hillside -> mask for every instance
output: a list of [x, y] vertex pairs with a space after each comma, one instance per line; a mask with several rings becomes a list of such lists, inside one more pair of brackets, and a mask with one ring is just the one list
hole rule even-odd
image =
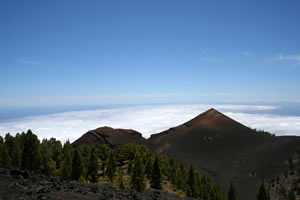
[[107, 144], [111, 147], [113, 147], [117, 145], [126, 143], [135, 142], [139, 144], [144, 144], [146, 143], [146, 139], [142, 137], [142, 134], [136, 131], [129, 129], [114, 129], [110, 127], [104, 126], [106, 127], [101, 127], [94, 130], [89, 131], [83, 135], [72, 144], [80, 144], [78, 145], [85, 144], [90, 146], [93, 144]]
[[170, 156], [179, 161], [183, 161], [187, 165], [193, 161], [196, 169], [212, 178], [212, 180], [220, 185], [222, 190], [226, 192], [231, 179], [235, 183], [242, 199], [254, 199], [260, 185], [262, 176], [268, 179], [278, 175], [285, 171], [288, 167], [287, 161], [289, 156], [295, 154], [300, 144], [300, 138], [291, 136], [279, 137], [267, 136], [259, 133], [237, 122], [214, 109], [210, 109], [191, 120], [181, 125], [151, 136], [147, 141], [149, 146], [152, 151]]

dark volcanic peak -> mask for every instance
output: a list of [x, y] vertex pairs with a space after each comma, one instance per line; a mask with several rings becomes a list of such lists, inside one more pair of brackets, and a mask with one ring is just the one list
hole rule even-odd
[[197, 126], [214, 128], [222, 129], [227, 128], [233, 126], [243, 126], [243, 125], [239, 123], [225, 115], [213, 108], [212, 108], [202, 113], [191, 120], [185, 123], [184, 125], [189, 126], [194, 126], [199, 127]]
[[228, 117], [224, 115], [215, 109], [213, 108], [212, 108], [208, 110], [203, 113], [202, 113], [186, 123], [186, 124], [188, 123], [192, 123], [193, 125], [197, 125], [198, 123], [205, 124], [205, 122], [209, 122], [211, 123], [213, 121], [222, 119], [221, 120], [223, 119], [220, 118], [228, 118]]
[[216, 113], [214, 114], [221, 113], [219, 111], [213, 108], [210, 108], [210, 109], [204, 112], [205, 113]]
[[84, 144], [88, 145], [97, 144], [107, 144], [111, 146], [115, 146], [120, 144], [132, 142], [136, 142], [141, 144], [145, 144], [146, 139], [143, 138], [141, 133], [131, 129], [116, 129], [109, 127], [105, 126], [87, 132], [74, 142], [74, 144]]
[[[212, 108], [200, 114], [194, 118], [187, 122], [181, 125], [169, 129], [160, 133], [151, 135], [150, 140], [156, 140], [158, 137], [160, 141], [161, 139], [167, 135], [173, 138], [176, 137], [185, 135], [192, 130], [198, 129], [198, 131], [193, 131], [194, 134], [199, 134], [204, 132], [207, 133], [211, 133], [217, 131], [219, 134], [226, 135], [230, 133], [239, 133], [235, 136], [241, 136], [247, 134], [253, 134], [254, 132], [253, 130], [236, 121], [225, 115], [213, 108]], [[158, 141], [151, 141], [155, 143]]]
[[188, 165], [192, 162], [197, 170], [201, 173], [207, 175], [220, 185], [223, 191], [228, 190], [228, 184], [232, 179], [236, 183], [239, 193], [243, 199], [255, 199], [255, 195], [261, 182], [261, 177], [263, 176], [269, 179], [283, 172], [287, 167], [287, 162], [288, 156], [296, 152], [300, 143], [300, 138], [294, 137], [273, 137], [260, 134], [216, 110], [212, 108], [181, 125], [151, 136], [147, 143], [153, 152], [165, 154]]

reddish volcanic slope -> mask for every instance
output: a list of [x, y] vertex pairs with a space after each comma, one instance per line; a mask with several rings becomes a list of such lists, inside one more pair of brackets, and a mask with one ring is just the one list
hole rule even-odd
[[85, 144], [90, 146], [93, 144], [107, 144], [113, 147], [114, 146], [125, 143], [135, 142], [141, 144], [145, 144], [147, 140], [143, 138], [141, 133], [138, 132], [134, 130], [128, 129], [114, 129], [110, 127], [101, 127], [94, 130], [89, 131], [83, 135], [72, 144]]
[[195, 127], [199, 126], [204, 127], [215, 129], [223, 130], [228, 128], [232, 126], [232, 125], [239, 126], [239, 128], [245, 128], [250, 129], [226, 116], [213, 108], [212, 108], [197, 116], [191, 120], [185, 123], [186, 126], [191, 127]]
[[191, 120], [181, 125], [151, 136], [147, 141], [150, 148], [155, 152], [165, 154], [185, 163], [188, 167], [189, 163], [193, 163], [195, 167], [201, 174], [205, 174], [211, 177], [213, 181], [219, 184], [224, 192], [227, 192], [230, 181], [234, 181], [242, 198], [251, 200], [255, 198], [256, 193], [261, 182], [262, 175], [267, 179], [276, 177], [282, 173], [287, 169], [287, 162], [289, 155], [293, 155], [297, 150], [300, 145], [300, 137], [280, 137], [268, 136], [258, 133], [251, 129], [228, 117], [214, 109], [210, 109]]
[[216, 133], [219, 137], [230, 134], [234, 132], [239, 132], [240, 134], [236, 136], [249, 136], [249, 135], [253, 136], [254, 132], [253, 130], [226, 116], [220, 112], [212, 108], [199, 115], [187, 122], [181, 125], [169, 129], [160, 133], [151, 135], [149, 140], [150, 144], [155, 144], [166, 139], [175, 138], [186, 135], [191, 131], [197, 129], [201, 130], [202, 135], [207, 135], [207, 137], [211, 137], [212, 135], [207, 133], [212, 133], [212, 132]]

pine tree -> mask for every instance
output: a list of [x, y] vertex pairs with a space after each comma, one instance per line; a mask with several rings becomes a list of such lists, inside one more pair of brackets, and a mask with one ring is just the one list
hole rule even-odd
[[48, 146], [46, 141], [42, 141], [44, 142], [40, 145], [40, 150], [42, 158], [41, 167], [41, 172], [45, 174], [52, 175], [54, 175], [56, 171], [56, 164], [54, 160], [52, 158], [52, 151], [50, 147]]
[[115, 175], [116, 169], [116, 162], [114, 156], [113, 151], [111, 151], [107, 162], [106, 168], [106, 172], [105, 172], [107, 177], [112, 181]]
[[98, 156], [96, 150], [96, 148], [94, 147], [92, 147], [89, 160], [88, 169], [88, 176], [90, 176], [90, 181], [94, 183], [98, 182], [98, 173], [99, 169]]
[[269, 195], [265, 188], [264, 184], [263, 180], [259, 189], [259, 191], [257, 195], [257, 200], [269, 200]]
[[[194, 197], [195, 199], [198, 195], [197, 185], [196, 180], [194, 168], [192, 164], [191, 164], [189, 169], [188, 176], [187, 184], [189, 187], [191, 191], [191, 193], [189, 193], [189, 195], [192, 195], [187, 197]], [[188, 196], [188, 192], [187, 194]]]
[[0, 145], [1, 149], [0, 147], [1, 160], [0, 160], [2, 165], [5, 166], [11, 166], [11, 159], [8, 152], [7, 148], [5, 144], [2, 144]]
[[80, 176], [84, 176], [84, 170], [83, 161], [80, 151], [76, 147], [74, 154], [72, 162], [72, 169], [71, 176], [72, 180], [79, 180]]
[[85, 176], [87, 175], [86, 171], [87, 172], [89, 161], [90, 156], [90, 152], [91, 150], [89, 146], [85, 145], [82, 145], [78, 146], [78, 148], [81, 154], [82, 158], [83, 170], [84, 168], [83, 173], [84, 178], [88, 178]]
[[[21, 151], [21, 158], [23, 154], [25, 139], [26, 135], [23, 131], [22, 134], [17, 133], [15, 137], [16, 137], [16, 139], [19, 143]], [[21, 161], [21, 166], [22, 164], [22, 159]]]
[[180, 190], [183, 190], [184, 188], [184, 183], [185, 185], [184, 180], [184, 179], [181, 173], [180, 172], [179, 167], [176, 171], [176, 188]]
[[195, 178], [196, 176], [196, 184], [198, 192], [198, 197], [201, 199], [203, 195], [203, 192], [201, 186], [201, 182], [200, 177], [198, 173], [197, 172]]
[[150, 183], [151, 187], [156, 189], [160, 189], [162, 188], [161, 183], [161, 173], [159, 163], [158, 156], [156, 155], [152, 168], [151, 178]]
[[71, 179], [72, 169], [72, 155], [71, 153], [72, 147], [69, 141], [68, 140], [64, 146], [63, 151], [63, 157], [62, 172], [61, 177], [65, 180], [69, 180]]
[[128, 164], [127, 174], [130, 175], [131, 175], [132, 169], [132, 160], [130, 160]]
[[186, 175], [186, 174], [184, 166], [182, 162], [181, 162], [179, 167], [177, 168], [176, 175], [177, 179], [176, 181], [176, 185], [177, 189], [181, 190], [185, 190], [186, 178], [185, 179]]
[[14, 146], [15, 141], [16, 139], [11, 135], [9, 134], [11, 133], [7, 133], [5, 136], [5, 144], [7, 148], [7, 150], [9, 154], [10, 157], [12, 157], [12, 153]]
[[296, 200], [296, 198], [294, 190], [293, 191], [292, 187], [288, 193], [287, 200]]
[[16, 168], [21, 168], [21, 164], [22, 154], [19, 142], [16, 140], [15, 139], [14, 144], [12, 152], [12, 166]]
[[142, 161], [141, 155], [140, 154], [138, 150], [135, 155], [134, 162], [135, 162], [133, 168], [131, 176], [131, 185], [132, 189], [134, 189], [139, 192], [143, 191], [145, 188], [144, 171], [144, 167]]
[[5, 144], [1, 143], [1, 135], [0, 138], [0, 167], [2, 164], [3, 151], [3, 147], [4, 145]]
[[95, 147], [100, 160], [105, 162], [108, 158], [110, 150], [110, 149], [107, 144], [96, 144], [94, 145]]
[[145, 169], [145, 174], [149, 180], [151, 179], [152, 167], [153, 166], [151, 158], [149, 158], [146, 164]]
[[228, 200], [238, 200], [239, 199], [238, 196], [236, 188], [234, 186], [233, 182], [231, 182], [230, 187], [228, 193]]
[[171, 170], [170, 175], [170, 179], [172, 184], [175, 185], [177, 180], [177, 176], [176, 171], [177, 168], [175, 164], [174, 166], [172, 166], [170, 170]]
[[32, 130], [28, 130], [26, 134], [24, 136], [24, 145], [22, 155], [22, 168], [24, 169], [33, 170], [37, 170], [40, 168], [41, 160], [41, 155], [39, 149], [39, 145], [40, 143], [36, 135], [35, 135], [30, 131]]
[[123, 190], [124, 188], [125, 190], [125, 187], [123, 179], [123, 170], [121, 169], [119, 169], [118, 174], [119, 189]]
[[173, 158], [170, 158], [169, 161], [169, 167], [168, 172], [169, 170], [168, 179], [172, 182], [170, 183], [175, 184], [176, 174], [176, 166], [175, 162]]
[[62, 145], [60, 141], [55, 139], [56, 138], [49, 138], [51, 139], [47, 141], [47, 145], [51, 148], [52, 152], [52, 158], [55, 162], [56, 163], [56, 167], [58, 170], [61, 166], [62, 158], [63, 158], [62, 149]]

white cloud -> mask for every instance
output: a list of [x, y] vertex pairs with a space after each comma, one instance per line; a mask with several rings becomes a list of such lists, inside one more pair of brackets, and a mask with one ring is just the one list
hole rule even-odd
[[288, 61], [293, 61], [297, 64], [295, 65], [300, 65], [300, 55], [285, 55], [285, 56], [281, 54], [278, 56], [279, 61], [280, 60], [281, 60], [285, 61], [283, 60]]
[[217, 96], [234, 96], [234, 94], [229, 92], [218, 92], [214, 94]]
[[144, 94], [122, 94], [114, 95], [116, 94], [106, 95], [84, 96], [27, 96], [19, 98], [14, 97], [0, 98], [0, 105], [10, 106], [21, 105], [29, 106], [60, 105], [82, 105], [82, 101], [87, 105], [97, 105], [100, 101], [102, 105], [103, 104], [109, 104], [107, 105], [117, 104], [121, 102], [124, 104], [128, 103], [137, 102], [149, 101], [155, 102], [159, 100], [162, 101], [166, 99], [174, 98], [182, 96], [186, 94], [172, 93], [146, 93]]
[[256, 114], [236, 113], [232, 112], [225, 112], [225, 114], [245, 125], [246, 125], [252, 128], [258, 128], [256, 129], [266, 130], [277, 135], [299, 135], [300, 137], [300, 116], [282, 116], [278, 115]]
[[223, 112], [234, 119], [248, 126], [255, 128], [262, 129], [274, 132], [278, 135], [294, 134], [300, 134], [300, 117], [281, 116], [258, 114], [247, 114], [243, 111], [262, 111], [273, 110], [277, 108], [276, 106], [254, 105], [212, 105], [190, 104], [188, 105], [168, 105], [134, 106], [122, 108], [104, 109], [85, 111], [77, 111], [27, 117], [13, 120], [0, 122], [0, 135], [4, 136], [8, 132], [13, 134], [31, 129], [41, 138], [47, 138], [54, 137], [64, 141], [67, 139], [73, 141], [89, 130], [104, 126], [110, 126], [116, 128], [130, 128], [138, 131], [142, 133], [144, 137], [148, 138], [151, 134], [160, 132], [172, 127], [179, 125], [189, 120], [210, 108], [213, 107]]
[[251, 54], [251, 52], [247, 51], [245, 51], [241, 53], [245, 56], [250, 56]]

